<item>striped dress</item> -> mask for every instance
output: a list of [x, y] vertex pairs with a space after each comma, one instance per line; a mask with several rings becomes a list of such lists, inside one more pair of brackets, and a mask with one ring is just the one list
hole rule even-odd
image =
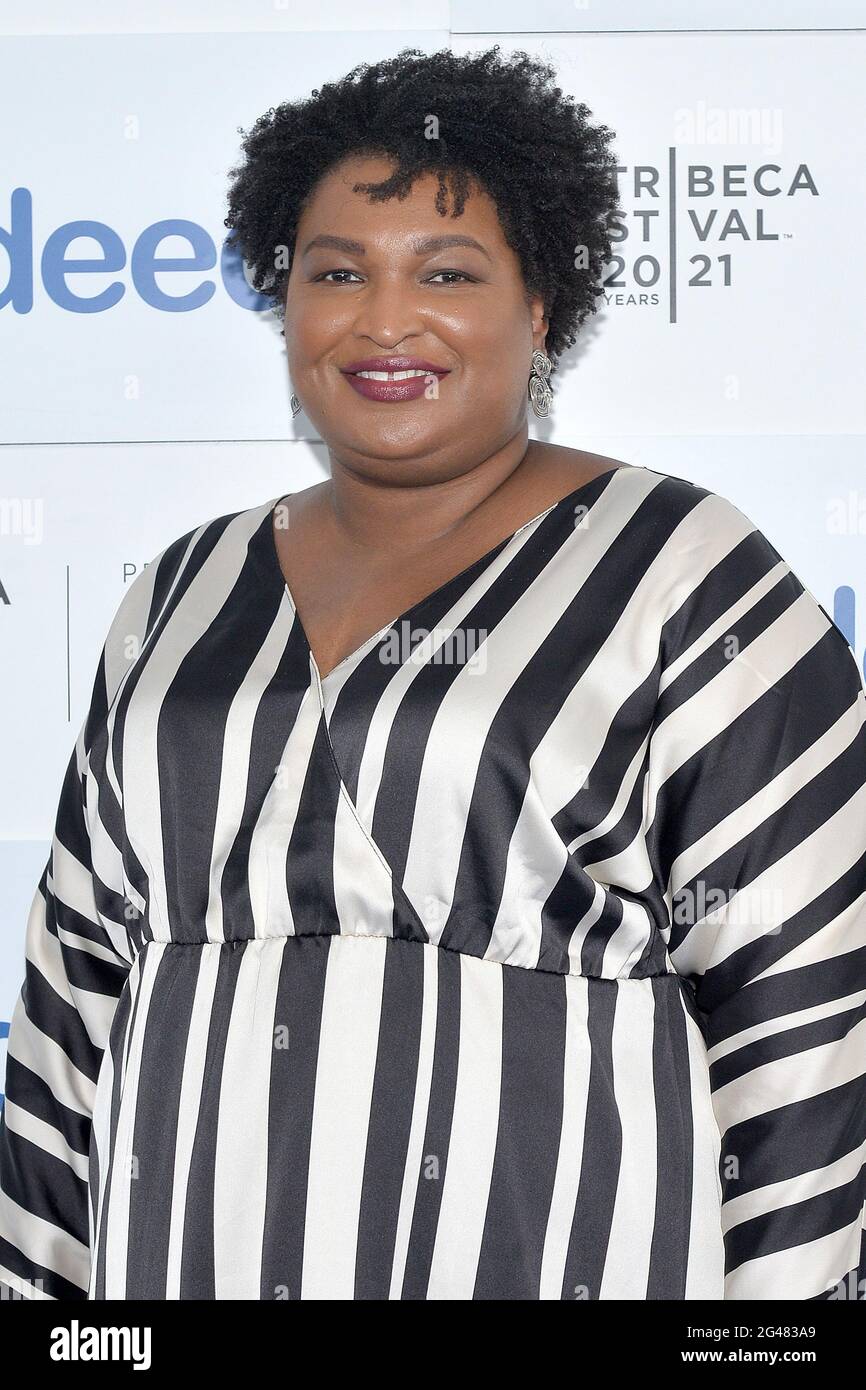
[[127, 589], [110, 628], [62, 789], [51, 848], [26, 927], [26, 977], [12, 1019], [0, 1140], [0, 1280], [28, 1299], [576, 1300], [812, 1299], [863, 1296], [866, 1127], [866, 692], [851, 649], [828, 615], [750, 519], [722, 496], [660, 471], [623, 465], [570, 492], [365, 642], [322, 678], [283, 576], [274, 542], [280, 499], [208, 521], [167, 546]]

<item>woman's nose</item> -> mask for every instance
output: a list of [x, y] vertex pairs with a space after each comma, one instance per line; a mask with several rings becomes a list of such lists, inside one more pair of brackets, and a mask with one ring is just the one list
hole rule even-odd
[[358, 300], [355, 327], [356, 332], [369, 337], [382, 344], [392, 345], [424, 329], [424, 320], [420, 304], [421, 294], [403, 279], [399, 281], [389, 278], [368, 283]]

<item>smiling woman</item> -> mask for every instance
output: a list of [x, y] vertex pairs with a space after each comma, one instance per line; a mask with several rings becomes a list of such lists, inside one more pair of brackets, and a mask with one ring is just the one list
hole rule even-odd
[[202, 523], [166, 545], [128, 590], [107, 636], [87, 713], [63, 784], [52, 847], [27, 926], [27, 975], [9, 1033], [8, 1097], [0, 1125], [0, 1278], [27, 1297], [113, 1299], [828, 1299], [862, 1275], [866, 1090], [866, 696], [847, 642], [773, 546], [731, 502], [676, 476], [529, 439], [527, 405], [544, 414], [557, 359], [595, 304], [616, 204], [608, 131], [562, 93], [550, 68], [493, 51], [474, 57], [406, 52], [266, 113], [246, 138], [227, 217], [255, 278], [283, 316], [291, 382], [329, 451], [328, 481]]

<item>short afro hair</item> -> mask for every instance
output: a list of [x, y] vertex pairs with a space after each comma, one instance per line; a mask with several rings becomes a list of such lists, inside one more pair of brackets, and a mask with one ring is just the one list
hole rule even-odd
[[[460, 216], [473, 179], [494, 199], [505, 239], [518, 256], [527, 293], [541, 295], [549, 323], [545, 347], [555, 371], [557, 357], [576, 340], [577, 329], [595, 309], [603, 289], [597, 282], [611, 255], [611, 230], [619, 216], [616, 156], [609, 146], [614, 132], [588, 121], [593, 112], [561, 91], [552, 68], [520, 50], [504, 61], [497, 45], [482, 53], [462, 56], [446, 49], [430, 54], [410, 48], [374, 64], [360, 63], [341, 79], [313, 90], [309, 98], [269, 108], [246, 133], [240, 126], [244, 161], [230, 170], [226, 244], [240, 249], [254, 288], [268, 298], [282, 323], [300, 211], [320, 178], [343, 159], [355, 155], [390, 156], [397, 166], [385, 181], [355, 185], [375, 200], [406, 197], [419, 174], [438, 173], [437, 211], [446, 216], [446, 178], [454, 197], [452, 217]], [[438, 138], [425, 138], [431, 115], [438, 121]]]

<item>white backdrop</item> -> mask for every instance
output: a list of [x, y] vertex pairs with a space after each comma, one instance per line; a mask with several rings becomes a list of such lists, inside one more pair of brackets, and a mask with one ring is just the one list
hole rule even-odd
[[25, 918], [47, 854], [62, 774], [86, 706], [102, 640], [127, 582], [165, 545], [202, 521], [306, 486], [327, 475], [326, 453], [302, 413], [292, 422], [283, 340], [236, 259], [223, 253], [226, 176], [238, 153], [238, 132], [268, 107], [402, 48], [522, 48], [552, 61], [562, 85], [616, 131], [625, 233], [607, 275], [603, 306], [557, 374], [552, 417], [531, 427], [541, 437], [687, 477], [729, 497], [755, 521], [837, 622], [863, 664], [866, 641], [866, 487], [863, 464], [866, 285], [858, 234], [866, 219], [866, 140], [862, 112], [866, 9], [862, 0], [753, 0], [747, 4], [535, 0], [531, 33], [519, 0], [347, 4], [320, 0], [314, 14], [285, 0], [260, 7], [235, 0], [153, 3], [119, 16], [110, 4], [7, 1], [0, 24], [0, 127], [7, 132], [0, 195], [0, 684], [4, 777], [0, 791], [0, 1082], [4, 1028], [22, 980]]

